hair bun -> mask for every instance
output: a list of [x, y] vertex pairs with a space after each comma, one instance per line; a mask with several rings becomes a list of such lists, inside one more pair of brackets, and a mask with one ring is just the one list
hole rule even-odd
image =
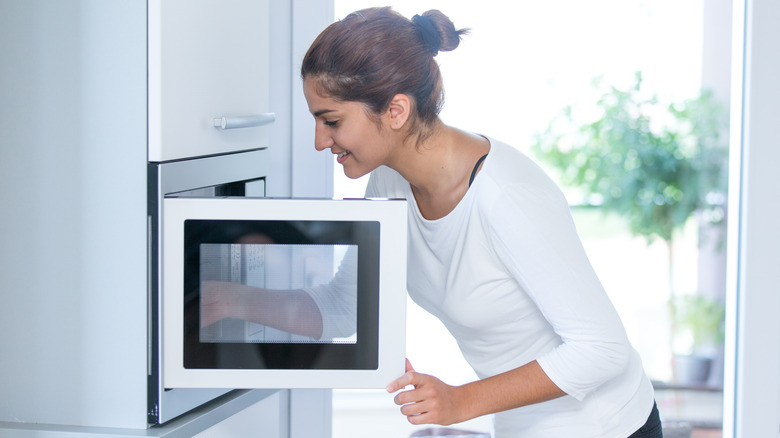
[[441, 47], [441, 37], [438, 30], [430, 18], [426, 16], [413, 15], [412, 20], [416, 25], [420, 32], [422, 37], [423, 43], [428, 50], [432, 52], [435, 56], [439, 51]]

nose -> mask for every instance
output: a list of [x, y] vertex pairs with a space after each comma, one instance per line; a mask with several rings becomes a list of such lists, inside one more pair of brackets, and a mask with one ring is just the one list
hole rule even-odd
[[318, 123], [315, 129], [315, 149], [318, 151], [322, 151], [329, 148], [333, 146], [333, 141], [330, 135], [325, 131], [324, 126], [320, 126]]

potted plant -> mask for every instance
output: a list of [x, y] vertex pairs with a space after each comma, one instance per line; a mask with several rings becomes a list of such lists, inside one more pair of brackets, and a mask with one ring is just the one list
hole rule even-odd
[[726, 162], [728, 149], [722, 127], [727, 126], [725, 108], [707, 91], [680, 104], [662, 105], [654, 94], [649, 94], [644, 90], [641, 72], [637, 72], [632, 86], [625, 90], [603, 84], [599, 78], [593, 82], [602, 94], [597, 103], [598, 118], [584, 124], [575, 119], [575, 108], [566, 106], [544, 132], [537, 135], [531, 151], [560, 171], [562, 183], [582, 190], [586, 204], [597, 206], [606, 213], [614, 212], [626, 218], [632, 233], [643, 236], [651, 243], [656, 236], [671, 244], [676, 230], [680, 229], [696, 211], [722, 207], [724, 196], [727, 186]]
[[725, 308], [721, 302], [698, 294], [682, 294], [673, 297], [670, 301], [670, 310], [672, 322], [673, 346], [676, 382], [681, 385], [698, 386], [704, 385], [708, 381], [713, 360], [724, 339], [724, 322]]

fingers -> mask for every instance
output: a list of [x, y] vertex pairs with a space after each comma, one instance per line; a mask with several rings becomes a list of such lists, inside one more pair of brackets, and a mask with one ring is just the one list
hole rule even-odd
[[423, 424], [431, 424], [436, 422], [439, 415], [434, 414], [441, 409], [437, 408], [439, 399], [436, 389], [436, 384], [439, 380], [434, 377], [416, 372], [408, 359], [406, 361], [406, 372], [401, 376], [387, 386], [387, 391], [391, 393], [398, 391], [409, 386], [413, 386], [415, 388], [400, 392], [394, 397], [394, 404], [401, 406], [400, 410], [402, 414], [406, 416], [409, 422], [416, 425]]
[[[403, 406], [421, 405], [428, 398], [426, 392], [421, 389], [416, 389], [412, 390], [404, 391], [396, 395], [393, 400], [396, 405]], [[416, 412], [408, 408], [406, 410], [402, 409], [402, 412], [406, 415], [424, 412], [424, 408], [420, 407]]]
[[400, 410], [410, 423], [417, 425], [422, 424], [436, 424], [447, 425], [467, 419], [458, 407], [458, 390], [433, 376], [416, 372], [407, 358], [406, 363], [406, 372], [387, 386], [387, 392], [392, 393], [413, 385], [413, 389], [402, 391], [395, 395], [394, 404], [401, 406]]
[[427, 418], [428, 416], [430, 402], [426, 400], [426, 395], [427, 391], [422, 387], [419, 389], [414, 389], [398, 393], [394, 398], [394, 404], [401, 406], [400, 411], [403, 415], [407, 417], [408, 421], [413, 424], [424, 424], [428, 422]]
[[392, 393], [404, 388], [410, 385], [414, 385], [417, 380], [417, 373], [413, 371], [409, 371], [394, 381], [389, 384], [386, 389], [388, 393]]
[[386, 388], [388, 393], [392, 393], [397, 391], [407, 386], [411, 385], [415, 385], [415, 378], [414, 374], [416, 374], [409, 360], [406, 358], [405, 374], [389, 384]]
[[407, 375], [409, 380], [404, 386], [401, 386], [397, 389], [401, 389], [407, 386], [414, 386], [414, 389], [412, 389], [398, 393], [394, 398], [395, 405], [403, 405], [411, 403], [419, 403], [433, 395], [431, 392], [435, 389], [427, 383], [434, 382], [434, 378], [430, 376], [412, 371], [407, 373], [396, 381], [400, 385], [407, 381]]
[[230, 307], [230, 294], [226, 293], [226, 287], [227, 283], [211, 281], [201, 281], [201, 299], [200, 303], [201, 327], [206, 327], [220, 320], [227, 316], [227, 311]]
[[415, 389], [398, 393], [394, 399], [396, 404], [401, 406], [400, 411], [407, 419], [412, 424], [440, 424], [445, 425], [453, 423], [447, 419], [452, 413], [446, 400], [447, 395], [438, 391], [433, 385], [423, 385]]
[[418, 415], [407, 416], [407, 420], [408, 420], [410, 424], [416, 425], [431, 424], [438, 424], [429, 413], [423, 413]]
[[406, 416], [408, 421], [413, 424], [424, 424], [431, 423], [433, 418], [431, 413], [432, 409], [427, 405], [430, 403], [420, 402], [419, 403], [415, 403], [404, 405], [400, 408], [401, 413]]

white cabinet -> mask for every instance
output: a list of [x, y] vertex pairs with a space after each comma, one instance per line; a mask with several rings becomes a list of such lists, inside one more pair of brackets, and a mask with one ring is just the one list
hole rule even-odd
[[277, 392], [219, 423], [196, 435], [195, 438], [209, 438], [242, 437], [249, 436], [269, 438], [284, 438], [286, 430], [282, 426], [284, 418], [287, 413], [282, 410], [284, 392]]
[[268, 147], [270, 130], [275, 117], [269, 104], [270, 66], [269, 0], [148, 0], [148, 45], [149, 161], [159, 162]]
[[[4, 81], [15, 86], [0, 88], [0, 110], [4, 129], [3, 149], [8, 159], [0, 160], [0, 227], [14, 232], [0, 234], [4, 257], [0, 267], [0, 328], [5, 334], [0, 340], [0, 437], [193, 436], [239, 411], [222, 409], [228, 402], [210, 403], [160, 426], [149, 427], [147, 379], [152, 366], [150, 339], [148, 158], [155, 162], [266, 147], [269, 128], [221, 131], [213, 127], [213, 118], [262, 114], [274, 106], [314, 127], [304, 104], [292, 105], [291, 94], [300, 87], [290, 54], [306, 50], [312, 38], [294, 36], [324, 28], [333, 19], [318, 12], [332, 0], [297, 2], [245, 1], [241, 14], [234, 14], [239, 1], [157, 0], [116, 2], [69, 0], [65, 1], [0, 2], [0, 57]], [[306, 151], [291, 149], [292, 121], [283, 119], [272, 147], [249, 154], [273, 154], [275, 182], [269, 184], [275, 192], [297, 180], [296, 196], [313, 196], [328, 174], [329, 154], [316, 155], [323, 165], [292, 166], [297, 161], [315, 162], [312, 141], [300, 127], [294, 129]], [[289, 424], [286, 400], [282, 396], [261, 403], [270, 411], [286, 416], [273, 425], [284, 437]], [[201, 112], [193, 101], [207, 87], [212, 98], [231, 96], [234, 102], [216, 102]], [[200, 145], [193, 132], [177, 133], [177, 115], [210, 137]], [[210, 23], [224, 22], [230, 12], [236, 21], [209, 38], [203, 38]], [[262, 194], [266, 190], [258, 180], [246, 195]], [[263, 392], [248, 391], [249, 403], [259, 402]], [[196, 80], [191, 77], [207, 68], [217, 69]], [[315, 425], [308, 410], [297, 416]], [[256, 87], [238, 86], [238, 92], [227, 90], [241, 81]], [[199, 66], [197, 53], [209, 60]], [[194, 23], [188, 32], [180, 28], [185, 23]], [[194, 5], [209, 6], [200, 14]]]

